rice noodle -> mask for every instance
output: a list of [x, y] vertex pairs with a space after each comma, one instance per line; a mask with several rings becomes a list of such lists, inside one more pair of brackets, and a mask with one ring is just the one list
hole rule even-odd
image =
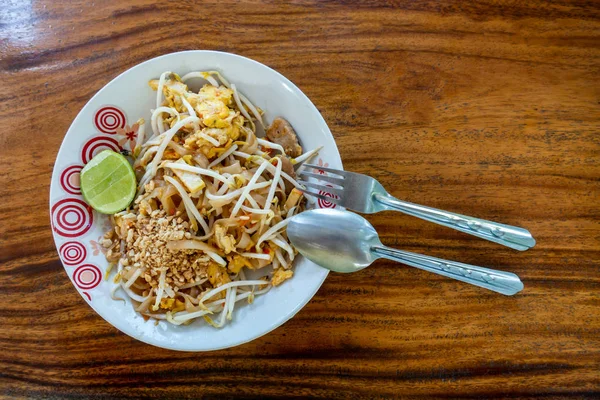
[[123, 289], [130, 298], [136, 301], [141, 302], [145, 301], [147, 298], [136, 294], [129, 288], [125, 287], [123, 283], [120, 283], [118, 287], [119, 288]]
[[237, 175], [239, 176], [243, 171], [239, 161], [235, 160], [234, 161], [234, 162], [227, 166], [221, 168], [221, 173], [228, 173], [232, 175]]
[[220, 156], [213, 161], [208, 165], [208, 169], [218, 164], [226, 158], [231, 154], [238, 148], [237, 144], [234, 144]]
[[141, 302], [139, 306], [135, 308], [135, 311], [140, 312], [144, 312], [148, 311], [149, 306], [153, 299], [153, 297], [151, 296], [147, 296], [147, 298], [142, 302]]
[[252, 234], [256, 232], [260, 228], [260, 224], [258, 223], [256, 223], [253, 227], [249, 229], [244, 227], [245, 232], [249, 234]]
[[246, 249], [249, 248], [252, 244], [253, 243], [249, 234], [245, 232], [243, 232], [240, 239], [238, 241], [236, 245], [237, 249], [238, 248]]
[[170, 141], [167, 147], [171, 148], [174, 150], [181, 156], [190, 154], [190, 151], [188, 150], [184, 147], [177, 143], [173, 141]]
[[257, 153], [258, 147], [258, 141], [254, 131], [243, 126], [242, 125], [241, 130], [245, 132], [247, 137], [245, 143], [241, 149], [240, 147], [240, 152], [235, 154], [242, 157], [247, 158], [251, 155]]

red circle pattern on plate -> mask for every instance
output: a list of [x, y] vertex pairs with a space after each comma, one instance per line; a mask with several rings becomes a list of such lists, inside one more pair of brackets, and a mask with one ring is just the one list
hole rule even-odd
[[[320, 208], [335, 208], [336, 206], [337, 205], [327, 200], [324, 200], [319, 198], [318, 200], [318, 204]], [[330, 198], [339, 199], [337, 195], [326, 192], [319, 190], [319, 194]], [[325, 186], [332, 187], [331, 185], [327, 185]]]
[[102, 280], [102, 273], [98, 267], [94, 265], [90, 264], [84, 264], [74, 270], [73, 276], [73, 280], [79, 289], [87, 290], [95, 288]]
[[96, 127], [100, 132], [108, 134], [116, 134], [118, 129], [124, 128], [126, 124], [126, 120], [125, 113], [120, 109], [114, 106], [105, 106], [96, 111], [94, 119], [94, 123]]
[[52, 207], [51, 211], [52, 225], [55, 232], [64, 237], [77, 237], [86, 233], [91, 227], [93, 223], [93, 215], [91, 207], [81, 200], [72, 198], [66, 198], [55, 203]]
[[84, 164], [86, 164], [98, 153], [103, 150], [108, 149], [112, 150], [119, 153], [122, 149], [114, 138], [108, 137], [103, 137], [99, 136], [91, 139], [84, 145], [82, 150], [81, 157]]
[[63, 189], [68, 193], [74, 195], [80, 195], [81, 193], [80, 188], [79, 175], [83, 167], [84, 166], [78, 165], [73, 165], [66, 168], [62, 173], [60, 177], [60, 183]]
[[85, 247], [82, 243], [74, 241], [70, 241], [65, 243], [60, 247], [59, 252], [61, 258], [65, 266], [74, 266], [81, 263], [86, 259], [87, 255], [87, 251]]

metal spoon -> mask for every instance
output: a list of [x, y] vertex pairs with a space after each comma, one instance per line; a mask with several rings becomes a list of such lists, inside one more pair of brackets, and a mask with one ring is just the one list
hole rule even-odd
[[484, 288], [507, 295], [514, 295], [523, 289], [523, 284], [515, 274], [427, 256], [395, 249], [383, 246], [374, 228], [367, 220], [355, 213], [330, 209], [318, 209], [304, 212], [293, 217], [287, 228], [287, 234], [290, 241], [300, 253], [318, 265], [336, 272], [348, 273], [362, 270], [380, 258], [385, 258]]

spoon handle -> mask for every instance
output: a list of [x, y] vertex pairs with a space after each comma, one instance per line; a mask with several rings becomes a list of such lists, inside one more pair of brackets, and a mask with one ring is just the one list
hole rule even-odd
[[399, 211], [409, 215], [473, 235], [517, 250], [524, 251], [534, 246], [536, 242], [529, 231], [525, 229], [450, 212], [420, 205], [404, 201], [397, 199], [390, 195], [379, 194], [375, 194], [374, 199], [388, 209]]
[[462, 263], [451, 261], [395, 249], [384, 246], [372, 246], [370, 250], [382, 257], [392, 260], [401, 262], [408, 265], [484, 288], [506, 295], [514, 295], [523, 289], [523, 284], [517, 275], [507, 272], [480, 267]]

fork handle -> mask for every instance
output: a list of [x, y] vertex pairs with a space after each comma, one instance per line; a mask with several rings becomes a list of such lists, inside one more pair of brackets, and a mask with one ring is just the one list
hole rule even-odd
[[370, 250], [381, 257], [400, 262], [414, 267], [461, 281], [506, 295], [514, 295], [523, 289], [523, 284], [517, 275], [507, 272], [480, 267], [418, 254], [395, 249], [384, 246], [373, 246]]
[[433, 208], [419, 205], [397, 199], [392, 196], [374, 193], [374, 200], [378, 202], [386, 208], [396, 210], [412, 216], [448, 227], [518, 250], [523, 251], [533, 247], [536, 243], [530, 232], [523, 228], [497, 223]]

